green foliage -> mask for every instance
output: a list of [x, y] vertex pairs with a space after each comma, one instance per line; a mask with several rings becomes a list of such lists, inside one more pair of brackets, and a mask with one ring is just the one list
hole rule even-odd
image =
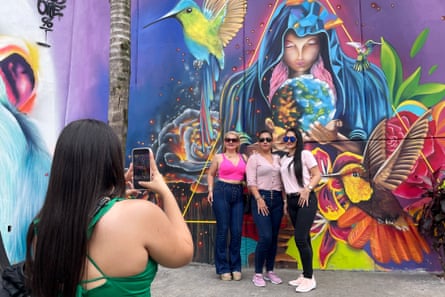
[[430, 202], [425, 205], [422, 212], [417, 216], [418, 220], [418, 228], [421, 233], [431, 238], [432, 242], [432, 246], [438, 254], [442, 269], [445, 273], [445, 193], [444, 182], [442, 182], [440, 186], [435, 189], [430, 193], [432, 198]]
[[411, 49], [410, 53], [410, 57], [413, 58], [421, 49], [424, 45], [428, 36], [429, 32], [429, 29], [424, 29], [419, 35], [416, 39]]
[[[402, 82], [397, 90], [396, 94], [396, 98], [404, 98], [411, 99], [411, 96], [414, 91], [416, 91], [420, 81], [421, 72], [421, 68], [419, 66], [407, 79]], [[401, 103], [397, 101], [393, 103]], [[399, 104], [395, 104], [396, 106]]]
[[[415, 100], [421, 103], [428, 108], [433, 106], [442, 100], [445, 96], [445, 84], [439, 83], [431, 83], [421, 84], [422, 67], [420, 66], [404, 80], [403, 66], [400, 58], [393, 46], [383, 38], [381, 40], [382, 45], [381, 54], [381, 66], [386, 78], [389, 90], [390, 101], [395, 108], [396, 108], [403, 102], [407, 100]], [[411, 51], [411, 57], [414, 57], [421, 49], [424, 45], [428, 36], [429, 30], [425, 28], [419, 35], [413, 45]], [[431, 75], [437, 68], [437, 64], [430, 69], [429, 74]]]
[[433, 65], [430, 69], [428, 73], [430, 75], [431, 75], [437, 70], [438, 66], [437, 64], [435, 65]]
[[382, 38], [381, 39], [382, 46], [381, 51], [381, 65], [382, 69], [385, 74], [387, 82], [389, 89], [390, 100], [394, 103], [395, 99], [395, 94], [403, 80], [403, 71], [402, 64], [398, 55], [394, 48], [387, 42]]

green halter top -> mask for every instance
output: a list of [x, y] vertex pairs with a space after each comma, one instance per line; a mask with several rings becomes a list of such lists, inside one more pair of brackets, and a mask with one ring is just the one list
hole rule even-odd
[[[103, 276], [87, 280], [81, 281], [77, 288], [76, 297], [99, 297], [110, 296], [117, 297], [121, 296], [144, 297], [151, 297], [151, 284], [157, 272], [158, 264], [150, 258], [144, 271], [136, 275], [125, 277], [111, 277], [106, 275], [99, 267], [91, 257], [87, 256], [88, 258], [95, 267]], [[109, 201], [98, 210], [89, 225], [88, 230], [88, 237], [90, 237], [96, 224], [100, 219], [104, 215], [110, 210], [115, 203], [124, 199], [125, 198], [114, 198]], [[96, 281], [106, 279], [105, 283], [97, 287], [87, 290], [81, 285]]]

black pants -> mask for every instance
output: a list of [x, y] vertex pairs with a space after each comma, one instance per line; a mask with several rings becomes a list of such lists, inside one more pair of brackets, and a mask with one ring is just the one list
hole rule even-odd
[[315, 193], [311, 191], [309, 198], [309, 205], [302, 207], [298, 206], [299, 195], [288, 195], [287, 198], [288, 212], [294, 229], [294, 239], [300, 254], [303, 268], [303, 276], [306, 278], [312, 278], [313, 270], [313, 253], [310, 234], [310, 230], [314, 221], [317, 209], [317, 201]]

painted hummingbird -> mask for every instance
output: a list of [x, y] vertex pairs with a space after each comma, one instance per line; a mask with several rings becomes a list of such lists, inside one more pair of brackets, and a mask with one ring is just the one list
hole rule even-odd
[[144, 26], [146, 28], [160, 21], [170, 18], [175, 18], [182, 25], [185, 43], [190, 52], [196, 60], [193, 63], [195, 67], [201, 70], [202, 75], [201, 98], [201, 106], [200, 119], [202, 143], [209, 144], [214, 137], [210, 115], [210, 106], [211, 102], [214, 98], [214, 93], [216, 89], [216, 83], [219, 79], [220, 71], [224, 69], [224, 49], [242, 27], [247, 10], [247, 0], [204, 0], [202, 9], [192, 0], [180, 0], [174, 8], [158, 19]]
[[418, 263], [422, 258], [422, 251], [429, 251], [427, 244], [420, 235], [412, 219], [404, 210], [392, 192], [405, 180], [412, 170], [421, 153], [429, 127], [429, 121], [430, 111], [427, 111], [409, 127], [405, 136], [400, 141], [397, 147], [387, 158], [386, 141], [386, 119], [380, 122], [372, 132], [365, 148], [362, 158], [357, 158], [348, 153], [349, 158], [345, 158], [342, 166], [337, 172], [325, 174], [323, 178], [335, 178], [340, 185], [350, 203], [348, 209], [337, 221], [339, 227], [353, 227], [348, 239], [348, 243], [355, 248], [362, 248], [369, 240], [373, 255], [381, 262], [387, 263], [391, 260], [397, 263], [414, 259]]
[[359, 42], [347, 42], [347, 44], [355, 48], [358, 54], [356, 59], [356, 63], [354, 65], [354, 70], [358, 71], [362, 71], [367, 70], [370, 66], [370, 64], [367, 58], [369, 55], [377, 45], [381, 45], [381, 43], [372, 40], [368, 40], [363, 44]]

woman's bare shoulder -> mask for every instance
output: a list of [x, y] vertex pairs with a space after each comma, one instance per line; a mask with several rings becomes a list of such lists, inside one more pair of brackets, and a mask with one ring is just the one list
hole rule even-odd
[[112, 224], [116, 223], [121, 225], [125, 222], [124, 224], [130, 224], [134, 221], [146, 220], [146, 219], [154, 217], [156, 213], [161, 211], [159, 207], [155, 204], [149, 201], [141, 199], [127, 199], [115, 204], [109, 212], [103, 217], [108, 223]]

